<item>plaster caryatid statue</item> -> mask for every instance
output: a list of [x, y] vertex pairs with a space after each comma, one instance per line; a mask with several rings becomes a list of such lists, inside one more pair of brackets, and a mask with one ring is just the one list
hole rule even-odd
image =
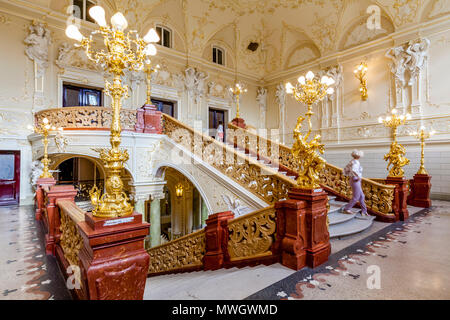
[[430, 46], [430, 39], [422, 38], [417, 40], [409, 42], [405, 52], [409, 55], [408, 63], [407, 61], [406, 67], [410, 73], [410, 79], [408, 85], [413, 85], [415, 81], [417, 76], [420, 72], [424, 66], [428, 54], [428, 50]]
[[51, 37], [50, 32], [43, 23], [38, 22], [34, 22], [29, 28], [29, 33], [24, 41], [27, 46], [26, 51], [27, 56], [36, 63], [36, 77], [38, 78], [43, 76], [49, 64], [48, 59], [48, 53], [49, 47], [51, 43]]
[[196, 72], [194, 68], [193, 68], [190, 67], [185, 70], [184, 82], [186, 91], [187, 91], [188, 95], [192, 96], [194, 94], [196, 83]]
[[206, 81], [209, 77], [210, 76], [203, 72], [196, 72], [195, 75], [195, 85], [194, 92], [196, 101], [197, 100], [205, 95], [206, 91]]
[[405, 72], [407, 64], [411, 58], [405, 51], [404, 46], [399, 46], [391, 49], [384, 55], [392, 60], [391, 67], [391, 71], [394, 75], [396, 81], [401, 83], [404, 87], [405, 83]]
[[256, 99], [258, 103], [260, 110], [260, 120], [262, 128], [265, 128], [266, 124], [267, 101], [267, 89], [262, 87], [259, 87], [257, 93], [257, 97]]
[[42, 174], [43, 172], [43, 164], [41, 161], [37, 160], [31, 163], [31, 174], [30, 178], [31, 180], [31, 184], [34, 189], [36, 189], [37, 183], [37, 181]]
[[276, 100], [279, 105], [279, 122], [280, 129], [282, 133], [282, 143], [284, 143], [285, 123], [286, 119], [285, 118], [286, 98], [286, 91], [285, 87], [282, 83], [277, 86], [275, 97], [276, 95]]

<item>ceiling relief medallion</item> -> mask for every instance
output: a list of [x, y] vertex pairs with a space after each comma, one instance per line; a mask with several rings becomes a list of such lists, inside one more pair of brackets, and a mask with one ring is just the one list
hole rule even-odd
[[314, 22], [310, 26], [311, 31], [314, 37], [317, 41], [317, 43], [322, 54], [326, 52], [334, 51], [335, 47], [337, 24], [334, 20], [336, 20], [329, 16], [320, 17], [316, 12]]
[[421, 0], [395, 0], [393, 7], [395, 13], [394, 22], [397, 26], [403, 26], [414, 21], [417, 17], [418, 11], [423, 4]]

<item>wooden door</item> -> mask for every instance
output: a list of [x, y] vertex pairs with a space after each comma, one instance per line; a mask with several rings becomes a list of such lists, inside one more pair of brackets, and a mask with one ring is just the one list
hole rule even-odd
[[209, 131], [211, 136], [215, 138], [216, 134], [216, 130], [221, 122], [224, 131], [224, 133], [226, 128], [225, 125], [225, 111], [211, 108], [209, 108]]
[[9, 205], [15, 205], [19, 204], [20, 196], [20, 151], [0, 151], [0, 206]]

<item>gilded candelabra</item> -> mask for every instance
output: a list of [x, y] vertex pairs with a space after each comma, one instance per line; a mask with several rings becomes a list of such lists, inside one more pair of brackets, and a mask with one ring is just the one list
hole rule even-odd
[[368, 68], [366, 63], [362, 63], [358, 65], [354, 71], [355, 77], [359, 80], [360, 84], [361, 99], [365, 102], [368, 98], [367, 79], [367, 74]]
[[[389, 153], [384, 156], [384, 160], [388, 162], [387, 169], [389, 172], [389, 177], [404, 177], [404, 172], [403, 167], [409, 164], [410, 160], [405, 157], [406, 149], [402, 145], [397, 142], [397, 130], [399, 126], [404, 125], [407, 121], [411, 119], [411, 115], [409, 114], [397, 116], [398, 112], [396, 108], [391, 111], [391, 116], [387, 116], [384, 120], [381, 116], [379, 119], [379, 123], [383, 123], [387, 127], [392, 128], [392, 133], [393, 141], [391, 145]], [[392, 168], [389, 170], [389, 169], [392, 164]]]
[[426, 128], [422, 126], [418, 132], [412, 132], [411, 135], [415, 136], [421, 143], [421, 164], [417, 174], [422, 175], [428, 175], [428, 173], [424, 165], [425, 164], [424, 155], [425, 140], [426, 140], [432, 137], [435, 133], [435, 131], [433, 130], [429, 132], [424, 129]]
[[301, 115], [298, 119], [297, 124], [294, 130], [294, 144], [292, 150], [293, 156], [299, 164], [299, 173], [297, 181], [297, 185], [301, 188], [306, 189], [313, 189], [320, 188], [319, 181], [319, 175], [325, 166], [325, 160], [319, 154], [324, 154], [324, 146], [321, 142], [321, 136], [317, 135], [308, 143], [308, 139], [312, 131], [311, 117], [315, 114], [312, 110], [312, 106], [316, 103], [324, 99], [327, 94], [334, 94], [334, 89], [330, 87], [336, 82], [333, 79], [323, 75], [320, 81], [316, 79], [314, 73], [309, 71], [306, 76], [302, 76], [298, 79], [298, 83], [295, 87], [290, 83], [286, 83], [286, 92], [293, 95], [296, 100], [307, 105], [308, 109], [306, 115], [308, 123], [308, 132], [304, 136], [300, 131], [305, 118]]
[[[53, 178], [53, 177], [49, 170], [50, 159], [48, 157], [48, 136], [50, 132], [51, 131], [55, 131], [57, 127], [49, 125], [49, 121], [47, 118], [43, 118], [42, 123], [39, 124], [39, 126], [28, 126], [28, 129], [33, 130], [35, 133], [43, 135], [44, 156], [42, 160], [41, 161], [43, 165], [43, 171], [40, 177], [38, 178]], [[57, 129], [61, 131], [62, 131], [62, 128]]]
[[[137, 31], [130, 31], [125, 35], [124, 30], [128, 28], [128, 23], [122, 13], [118, 12], [111, 19], [112, 28], [106, 22], [104, 9], [99, 6], [94, 6], [88, 12], [100, 27], [99, 31], [94, 31], [89, 38], [84, 37], [75, 25], [69, 25], [66, 30], [66, 36], [78, 41], [89, 59], [102, 66], [105, 70], [113, 75], [113, 84], [105, 80], [105, 93], [112, 97], [112, 114], [110, 148], [94, 149], [99, 152], [106, 169], [105, 192], [102, 196], [98, 189], [91, 192], [91, 201], [94, 206], [93, 215], [102, 218], [112, 218], [131, 215], [133, 211], [133, 207], [124, 191], [124, 186], [121, 176], [125, 163], [129, 158], [128, 151], [119, 149], [121, 142], [121, 130], [120, 113], [123, 98], [128, 96], [128, 87], [122, 84], [121, 77], [126, 69], [139, 72], [143, 70], [148, 56], [156, 54], [156, 48], [152, 43], [159, 42], [159, 37], [155, 30], [151, 29], [144, 38], [140, 38]], [[104, 43], [107, 49], [95, 53], [92, 47], [94, 34], [100, 34], [104, 39]], [[131, 38], [134, 33], [134, 39]]]
[[230, 92], [236, 97], [236, 118], [240, 118], [240, 96], [242, 93], [246, 93], [248, 91], [240, 83], [236, 83], [234, 88], [230, 88]]
[[147, 93], [146, 105], [152, 105], [151, 96], [151, 78], [153, 73], [157, 72], [160, 67], [157, 65], [154, 67], [152, 67], [150, 59], [146, 61], [145, 71], [146, 75]]

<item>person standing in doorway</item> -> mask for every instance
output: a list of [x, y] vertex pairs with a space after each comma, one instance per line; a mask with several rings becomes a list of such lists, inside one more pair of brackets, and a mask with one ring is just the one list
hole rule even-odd
[[219, 142], [223, 142], [224, 137], [224, 133], [223, 122], [221, 121], [220, 120], [218, 128], [216, 130], [216, 140], [221, 141]]
[[352, 200], [346, 205], [341, 208], [341, 212], [348, 214], [354, 214], [349, 210], [354, 207], [357, 202], [359, 202], [361, 207], [361, 211], [360, 213], [362, 217], [369, 217], [365, 203], [365, 197], [363, 192], [361, 183], [362, 179], [362, 173], [363, 169], [359, 161], [360, 158], [364, 156], [364, 152], [359, 150], [354, 150], [351, 155], [353, 158], [347, 165], [344, 170], [344, 175], [348, 177], [352, 188]]

